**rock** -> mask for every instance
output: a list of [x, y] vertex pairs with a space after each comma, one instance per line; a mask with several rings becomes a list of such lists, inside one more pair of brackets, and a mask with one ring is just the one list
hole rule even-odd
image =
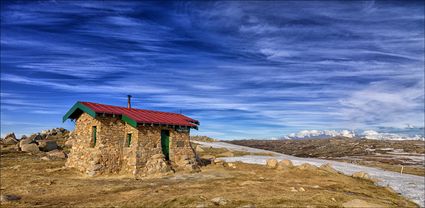
[[213, 163], [216, 164], [223, 165], [224, 163], [224, 161], [220, 159], [214, 159]]
[[298, 190], [298, 191], [303, 192], [305, 192], [305, 189], [302, 187], [301, 186]]
[[302, 170], [315, 170], [319, 169], [315, 166], [308, 163], [305, 163], [296, 167], [299, 169]]
[[199, 145], [197, 145], [195, 149], [196, 152], [204, 152], [205, 150]]
[[291, 168], [293, 167], [293, 164], [291, 160], [283, 160], [279, 162], [278, 161], [277, 168], [277, 169], [281, 170]]
[[43, 139], [41, 135], [39, 134], [32, 134], [29, 138], [33, 141], [42, 140]]
[[370, 174], [365, 173], [367, 172], [359, 171], [361, 172], [356, 172], [352, 174], [352, 177], [357, 178], [367, 179], [371, 179], [369, 175]]
[[200, 203], [202, 204], [198, 204], [194, 207], [197, 208], [207, 208], [208, 206], [208, 204], [204, 203]]
[[233, 163], [227, 163], [227, 165], [229, 168], [233, 168], [233, 169], [237, 168], [235, 164]]
[[13, 145], [18, 143], [18, 139], [17, 141], [15, 134], [13, 132], [11, 133], [6, 134], [5, 139], [4, 137], [3, 143], [6, 145]]
[[0, 201], [5, 202], [12, 201], [16, 201], [21, 199], [21, 196], [15, 195], [5, 195], [1, 194], [0, 197]]
[[50, 172], [48, 173], [55, 172], [65, 170], [66, 170], [66, 167], [58, 167], [60, 168], [46, 169], [46, 172]]
[[355, 199], [351, 200], [342, 204], [343, 207], [348, 208], [376, 208], [385, 207], [380, 205], [371, 203], [358, 199]]
[[276, 168], [278, 164], [278, 161], [275, 159], [268, 159], [266, 162], [266, 166], [269, 168]]
[[50, 158], [46, 157], [48, 156], [44, 156], [40, 158], [41, 160], [50, 161]]
[[67, 139], [67, 140], [64, 144], [65, 147], [71, 148], [74, 142], [74, 140], [72, 139]]
[[203, 159], [209, 160], [213, 161], [216, 157], [212, 155], [204, 155], [200, 157]]
[[39, 153], [40, 151], [37, 145], [33, 143], [31, 144], [25, 144], [21, 146], [21, 151], [32, 153]]
[[245, 205], [239, 207], [241, 208], [255, 208], [257, 207], [253, 204], [249, 204]]
[[144, 168], [144, 170], [145, 176], [150, 177], [155, 177], [169, 173], [173, 172], [172, 171], [171, 167], [168, 165], [163, 154], [156, 154], [149, 158]]
[[234, 155], [234, 153], [230, 151], [229, 151], [222, 153], [217, 156], [219, 157], [233, 157]]
[[47, 152], [47, 155], [50, 157], [65, 159], [68, 156], [62, 151], [58, 150], [55, 150]]
[[290, 187], [290, 191], [293, 192], [298, 192], [298, 190], [294, 187]]
[[25, 144], [29, 144], [34, 142], [30, 139], [32, 138], [22, 138], [24, 139], [21, 138], [20, 142], [19, 140], [19, 147], [20, 147]]
[[321, 169], [331, 173], [338, 173], [338, 171], [333, 168], [330, 163], [327, 163], [322, 165], [321, 164], [320, 169]]
[[224, 197], [218, 197], [211, 199], [211, 202], [216, 205], [223, 206], [227, 204], [228, 203], [228, 199], [227, 201]]
[[39, 149], [46, 152], [54, 150], [58, 148], [56, 141], [50, 140], [41, 140], [37, 141]]

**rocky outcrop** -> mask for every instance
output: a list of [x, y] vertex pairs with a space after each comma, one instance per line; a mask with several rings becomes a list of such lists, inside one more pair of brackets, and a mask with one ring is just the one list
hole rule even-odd
[[30, 135], [30, 137], [29, 138], [33, 141], [42, 140], [43, 138], [39, 133], [38, 134], [34, 134]]
[[27, 137], [23, 138], [24, 139], [20, 138], [22, 139], [19, 141], [19, 147], [21, 147], [26, 144], [34, 143], [34, 141], [30, 138], [25, 138]]
[[17, 141], [15, 134], [13, 132], [11, 133], [6, 134], [6, 135], [3, 141], [3, 144], [8, 145], [13, 145], [18, 143], [18, 139]]

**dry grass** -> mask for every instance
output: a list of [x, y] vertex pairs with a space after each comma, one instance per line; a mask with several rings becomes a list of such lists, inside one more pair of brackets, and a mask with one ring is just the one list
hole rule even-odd
[[[225, 148], [211, 148], [203, 147], [201, 148], [205, 151], [201, 152], [197, 152], [198, 155], [202, 157], [202, 156], [207, 155], [211, 155], [215, 157], [229, 157], [225, 154], [227, 153], [227, 154], [231, 153], [235, 157], [248, 155], [267, 156], [274, 156], [274, 154], [273, 153], [263, 152], [254, 153], [242, 151], [237, 151], [229, 150]], [[196, 149], [197, 144], [193, 143], [192, 142], [192, 146]]]
[[[256, 148], [267, 150], [300, 157], [306, 157], [321, 158], [330, 160], [343, 161], [396, 172], [400, 172], [401, 165], [405, 166], [403, 173], [425, 176], [425, 170], [423, 162], [415, 162], [403, 157], [395, 157], [398, 156], [390, 153], [392, 152], [384, 149], [389, 148], [402, 150], [405, 153], [418, 156], [425, 154], [425, 143], [422, 141], [410, 140], [402, 141], [380, 140], [357, 139], [341, 138], [332, 138], [328, 139], [291, 140], [243, 140], [229, 141], [229, 143]], [[373, 151], [367, 151], [373, 148]]]
[[[229, 200], [227, 207], [236, 207], [251, 204], [261, 207], [304, 207], [308, 206], [327, 207], [337, 207], [352, 199], [359, 199], [388, 207], [417, 207], [415, 204], [384, 188], [375, 186], [372, 182], [319, 170], [314, 171], [293, 169], [284, 171], [267, 169], [265, 166], [240, 163], [236, 163], [236, 168], [231, 168], [214, 165], [203, 167], [201, 173], [177, 173], [171, 176], [159, 179], [135, 180], [131, 178], [114, 176], [88, 178], [70, 169], [60, 169], [64, 164], [64, 160], [42, 161], [40, 157], [18, 152], [1, 152], [1, 194], [16, 194], [23, 197], [20, 201], [4, 203], [0, 207], [194, 207], [200, 204], [215, 207], [210, 201], [214, 197], [221, 196]], [[306, 192], [292, 192], [291, 187], [298, 189], [302, 186]]]

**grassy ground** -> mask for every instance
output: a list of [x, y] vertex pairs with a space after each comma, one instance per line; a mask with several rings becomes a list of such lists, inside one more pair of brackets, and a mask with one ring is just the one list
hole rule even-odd
[[[225, 157], [234, 156], [234, 157], [248, 155], [270, 156], [272, 156], [275, 154], [265, 152], [253, 153], [242, 151], [231, 151], [225, 148], [214, 148], [202, 147], [203, 152], [197, 152], [198, 155], [202, 157], [203, 156], [209, 155], [213, 156], [217, 158], [221, 157]], [[197, 144], [193, 143], [192, 142], [192, 147], [194, 147], [196, 149]]]
[[[43, 161], [41, 157], [19, 152], [8, 151], [1, 153], [1, 194], [14, 194], [22, 196], [21, 200], [13, 202], [2, 203], [1, 207], [194, 207], [201, 205], [216, 207], [209, 201], [216, 197], [223, 197], [230, 201], [224, 207], [235, 207], [247, 205], [255, 205], [259, 207], [324, 207], [338, 207], [343, 203], [352, 199], [359, 199], [388, 207], [416, 207], [415, 204], [384, 188], [375, 186], [372, 182], [343, 175], [331, 173], [320, 170], [305, 170], [293, 169], [284, 171], [267, 169], [265, 166], [236, 163], [236, 168], [232, 168], [215, 165], [203, 167], [201, 173], [179, 173], [160, 179], [135, 180], [131, 178], [122, 176], [98, 177], [90, 178], [68, 169], [62, 169], [65, 161], [61, 160]], [[302, 186], [305, 192], [290, 190], [292, 189], [299, 190]]]

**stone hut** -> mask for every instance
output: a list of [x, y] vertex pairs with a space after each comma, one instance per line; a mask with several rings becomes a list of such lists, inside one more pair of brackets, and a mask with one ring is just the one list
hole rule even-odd
[[152, 174], [168, 172], [181, 168], [186, 170], [197, 168], [195, 153], [189, 142], [190, 129], [197, 129], [199, 124], [197, 120], [192, 119], [181, 114], [131, 108], [129, 98], [128, 107], [121, 107], [88, 102], [78, 102], [63, 116], [63, 121], [70, 119], [75, 121], [74, 140], [66, 165], [68, 167], [72, 167], [89, 175], [112, 174], [131, 174], [137, 176], [146, 176]]

